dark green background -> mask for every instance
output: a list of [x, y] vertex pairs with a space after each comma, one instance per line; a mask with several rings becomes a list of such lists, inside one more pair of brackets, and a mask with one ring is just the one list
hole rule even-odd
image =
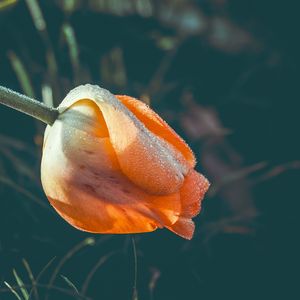
[[[150, 1], [152, 11], [137, 9], [137, 1], [130, 1], [127, 12], [117, 10], [121, 1], [88, 1], [75, 1], [77, 5], [72, 12], [64, 12], [61, 4], [65, 1], [39, 1], [47, 24], [47, 38], [36, 31], [24, 0], [0, 13], [0, 84], [25, 93], [7, 54], [14, 52], [24, 64], [37, 98], [41, 100], [41, 85], [46, 82], [52, 86], [57, 85], [54, 96], [57, 104], [72, 87], [87, 82], [98, 84], [116, 93], [151, 99], [151, 106], [165, 118], [191, 145], [198, 159], [198, 169], [210, 179], [212, 187], [203, 204], [203, 210], [195, 220], [197, 229], [193, 241], [186, 241], [165, 230], [135, 236], [138, 258], [138, 299], [280, 299], [296, 299], [299, 288], [298, 248], [299, 232], [298, 204], [299, 200], [299, 107], [300, 95], [298, 10], [293, 1], [230, 0], [166, 1]], [[5, 289], [3, 281], [16, 284], [12, 272], [14, 267], [25, 283], [31, 284], [22, 262], [22, 257], [28, 261], [35, 276], [55, 256], [55, 260], [39, 281], [45, 285], [62, 257], [87, 237], [94, 236], [96, 245], [84, 247], [70, 258], [59, 272], [73, 282], [79, 290], [90, 271], [99, 259], [115, 252], [95, 274], [87, 293], [93, 299], [131, 299], [134, 274], [134, 260], [130, 236], [93, 235], [75, 230], [53, 212], [44, 195], [39, 181], [40, 145], [42, 130], [33, 119], [4, 107], [0, 107], [0, 198], [0, 274], [1, 288]], [[79, 50], [80, 67], [76, 77], [70, 62], [69, 49], [60, 30], [66, 21], [74, 28]], [[51, 75], [45, 58], [51, 42], [58, 66], [57, 74]], [[57, 291], [50, 290], [50, 299], [77, 299]], [[54, 284], [65, 289], [71, 289], [59, 275]], [[0, 299], [14, 299], [12, 293], [1, 290]], [[28, 193], [36, 197], [50, 209], [44, 208], [33, 202]], [[191, 22], [197, 30], [191, 32], [185, 27]], [[40, 287], [40, 298], [45, 299], [45, 289]], [[197, 27], [198, 20], [207, 26], [202, 30]], [[152, 298], [150, 284], [158, 276], [154, 285]], [[155, 75], [159, 70], [164, 70], [162, 78]], [[191, 12], [197, 16], [193, 24]]]

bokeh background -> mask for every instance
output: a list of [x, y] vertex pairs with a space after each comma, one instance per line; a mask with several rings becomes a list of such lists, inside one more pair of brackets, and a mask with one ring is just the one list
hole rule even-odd
[[296, 1], [240, 0], [63, 0], [59, 1], [13, 0], [0, 0], [0, 84], [34, 97], [51, 105], [58, 105], [69, 90], [82, 83], [95, 83], [117, 94], [127, 94], [145, 101], [185, 138], [194, 150], [198, 160], [198, 169], [208, 177], [212, 184], [203, 204], [202, 212], [195, 220], [197, 229], [193, 241], [186, 241], [165, 230], [131, 236], [94, 235], [78, 231], [67, 224], [51, 208], [42, 190], [39, 175], [42, 140], [44, 126], [28, 117], [1, 105], [0, 114], [0, 299], [67, 299], [145, 299], [149, 300], [190, 299], [296, 299], [299, 291], [299, 246], [299, 171], [300, 167], [299, 146], [299, 82], [299, 19]]

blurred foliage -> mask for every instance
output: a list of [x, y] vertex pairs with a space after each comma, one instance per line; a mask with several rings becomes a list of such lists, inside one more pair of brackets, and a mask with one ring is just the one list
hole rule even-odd
[[18, 0], [1, 0], [0, 3], [0, 10], [4, 10], [9, 8], [17, 3]]
[[[87, 82], [98, 84], [117, 94], [128, 94], [147, 102], [165, 118], [191, 145], [199, 161], [198, 168], [208, 176], [212, 184], [201, 213], [195, 220], [197, 227], [195, 238], [189, 243], [164, 230], [136, 236], [136, 263], [130, 236], [92, 235], [75, 230], [59, 218], [49, 205], [42, 191], [39, 176], [39, 167], [44, 127], [29, 118], [4, 107], [0, 108], [0, 191], [1, 199], [0, 222], [0, 257], [1, 299], [130, 299], [134, 297], [140, 299], [247, 299], [294, 298], [293, 292], [298, 290], [295, 262], [298, 256], [297, 243], [299, 220], [298, 214], [300, 150], [298, 143], [299, 120], [299, 78], [298, 11], [292, 1], [242, 0], [78, 0], [46, 1], [30, 0], [18, 1], [0, 0], [0, 84], [37, 98], [50, 105], [58, 105], [66, 93], [75, 86]], [[137, 277], [137, 291], [132, 288]]]

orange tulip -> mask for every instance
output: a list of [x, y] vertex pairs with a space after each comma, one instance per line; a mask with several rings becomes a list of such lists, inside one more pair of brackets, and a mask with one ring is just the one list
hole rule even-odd
[[199, 213], [201, 201], [209, 186], [207, 179], [194, 170], [195, 160], [193, 153], [187, 145], [163, 120], [146, 105], [138, 100], [127, 96], [115, 96], [98, 86], [84, 85], [73, 89], [59, 106], [59, 116], [52, 126], [48, 126], [45, 133], [41, 171], [42, 184], [50, 203], [65, 220], [78, 229], [96, 233], [128, 233], [149, 232], [164, 227], [187, 239], [191, 239], [194, 231], [194, 222], [190, 219]]

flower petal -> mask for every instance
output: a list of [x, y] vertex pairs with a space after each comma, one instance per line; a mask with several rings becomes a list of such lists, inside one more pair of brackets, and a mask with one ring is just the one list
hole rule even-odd
[[202, 200], [209, 187], [209, 183], [207, 179], [202, 175], [194, 170], [191, 170], [187, 176], [186, 176], [184, 184], [180, 190], [180, 195], [182, 207], [181, 210], [181, 216], [183, 217], [190, 218], [194, 217], [200, 213], [201, 205]]
[[124, 105], [107, 91], [95, 86], [87, 85], [72, 90], [59, 107], [60, 115], [53, 125], [47, 127], [45, 134], [41, 172], [42, 183], [46, 194], [50, 202], [60, 215], [73, 226], [86, 231], [98, 233], [132, 233], [153, 231], [158, 227], [165, 227], [188, 240], [192, 237], [194, 230], [194, 222], [190, 219], [200, 212], [200, 202], [209, 185], [204, 177], [192, 169], [194, 158], [190, 149], [158, 116], [147, 107], [139, 104], [138, 100], [123, 98]]
[[109, 133], [109, 137], [116, 154], [122, 172], [133, 182], [149, 193], [164, 195], [176, 192], [182, 185], [184, 180], [184, 176], [189, 172], [190, 166], [184, 158], [180, 151], [167, 142], [159, 138], [145, 127], [142, 122], [108, 91], [97, 86], [85, 85], [76, 88], [70, 92], [59, 107], [61, 114], [73, 104], [82, 99], [89, 99], [95, 102], [101, 111]]
[[195, 226], [191, 218], [199, 214], [201, 207], [201, 202], [205, 194], [209, 187], [209, 182], [205, 177], [192, 169], [186, 177], [184, 184], [180, 190], [181, 212], [179, 218], [175, 223], [170, 226], [165, 226], [170, 230], [182, 237], [187, 239], [191, 239], [193, 235]]
[[196, 161], [193, 153], [191, 149], [177, 133], [158, 115], [146, 104], [132, 97], [124, 95], [115, 95], [150, 131], [164, 140], [168, 142], [176, 148], [183, 156], [189, 164], [191, 168], [194, 168]]
[[195, 224], [194, 223], [191, 219], [187, 218], [180, 217], [176, 223], [175, 223], [171, 226], [167, 226], [167, 228], [171, 231], [184, 238], [190, 240], [193, 236], [195, 228]]
[[90, 100], [80, 100], [71, 105], [46, 132], [42, 160], [41, 175], [43, 187], [50, 202], [60, 215], [73, 226], [85, 231], [101, 233], [131, 233], [152, 231], [159, 227], [169, 226], [177, 222], [181, 209], [181, 204], [179, 192], [168, 195], [151, 195], [133, 183], [121, 172], [119, 163], [107, 133], [101, 113], [96, 105]]

